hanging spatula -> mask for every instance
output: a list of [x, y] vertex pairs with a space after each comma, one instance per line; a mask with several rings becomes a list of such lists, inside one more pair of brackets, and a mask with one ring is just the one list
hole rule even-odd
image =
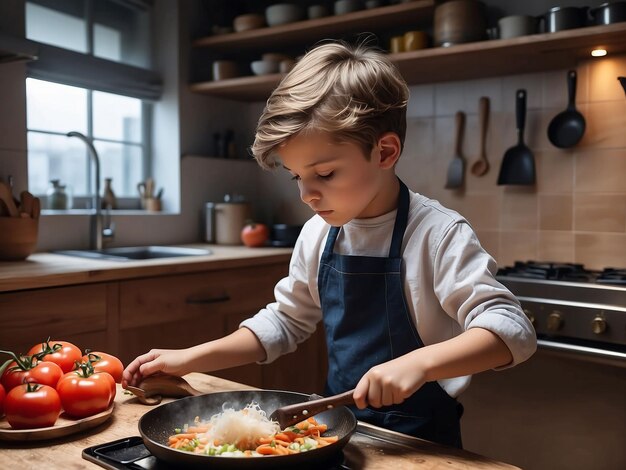
[[455, 121], [456, 123], [456, 132], [455, 155], [448, 168], [446, 185], [445, 186], [446, 189], [456, 189], [462, 187], [464, 181], [465, 161], [462, 155], [462, 142], [465, 124], [465, 114], [460, 111], [456, 113]]

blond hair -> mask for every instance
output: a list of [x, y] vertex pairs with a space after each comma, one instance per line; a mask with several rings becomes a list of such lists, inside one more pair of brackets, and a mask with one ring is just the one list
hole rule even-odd
[[272, 93], [258, 122], [254, 143], [251, 148], [252, 154], [261, 166], [268, 169], [276, 166], [276, 152], [279, 146], [296, 134], [311, 131], [327, 132], [338, 142], [353, 142], [360, 146], [367, 159], [380, 135], [386, 132], [396, 132], [403, 146], [406, 130], [406, 110], [409, 94], [408, 87], [398, 71], [384, 53], [363, 45], [351, 46], [341, 42], [321, 44], [307, 53], [303, 57]]

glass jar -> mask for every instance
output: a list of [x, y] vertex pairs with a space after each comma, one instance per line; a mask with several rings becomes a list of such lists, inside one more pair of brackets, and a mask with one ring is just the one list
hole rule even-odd
[[50, 185], [46, 193], [46, 202], [47, 200], [46, 208], [53, 210], [66, 210], [70, 208], [71, 204], [71, 199], [66, 189], [66, 185], [60, 184], [60, 180], [55, 179], [50, 181]]

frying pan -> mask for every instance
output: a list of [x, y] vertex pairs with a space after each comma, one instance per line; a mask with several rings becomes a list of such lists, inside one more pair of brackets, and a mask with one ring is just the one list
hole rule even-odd
[[577, 74], [575, 70], [570, 70], [567, 75], [568, 85], [568, 104], [566, 109], [555, 116], [551, 121], [548, 128], [548, 138], [553, 145], [559, 148], [568, 148], [576, 145], [582, 137], [585, 131], [586, 125], [584, 117], [575, 107]]
[[162, 405], [149, 411], [140, 418], [138, 427], [145, 445], [155, 457], [170, 463], [188, 468], [243, 469], [266, 469], [280, 467], [306, 468], [310, 466], [320, 469], [320, 464], [336, 458], [339, 451], [346, 445], [355, 429], [357, 422], [353, 413], [347, 407], [338, 407], [316, 415], [316, 421], [328, 425], [327, 436], [338, 436], [338, 441], [327, 446], [303, 453], [280, 456], [268, 456], [249, 458], [234, 458], [196, 454], [167, 447], [168, 437], [174, 433], [174, 429], [182, 427], [186, 423], [191, 424], [197, 415], [203, 420], [209, 420], [212, 415], [223, 412], [223, 405], [237, 409], [241, 409], [254, 400], [269, 415], [277, 408], [311, 399], [310, 395], [293, 392], [266, 390], [244, 390], [212, 393], [184, 398]]

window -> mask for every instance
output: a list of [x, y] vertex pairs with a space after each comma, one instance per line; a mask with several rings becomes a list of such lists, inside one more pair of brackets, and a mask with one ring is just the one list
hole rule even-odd
[[137, 197], [136, 185], [144, 178], [144, 163], [147, 159], [148, 148], [143, 139], [143, 109], [145, 105], [138, 99], [28, 78], [26, 83], [29, 173], [29, 189], [36, 194], [44, 194], [50, 180], [57, 179], [66, 184], [74, 195], [83, 196], [93, 194], [93, 181], [89, 177], [91, 165], [84, 142], [66, 137], [67, 132], [78, 131], [94, 139], [94, 145], [100, 157], [101, 178], [112, 178], [114, 190], [117, 196]]
[[78, 131], [91, 138], [100, 158], [102, 186], [104, 178], [112, 178], [114, 191], [118, 197], [138, 197], [136, 185], [149, 174], [152, 102], [160, 97], [160, 78], [149, 69], [150, 0], [28, 0], [26, 4], [27, 38], [40, 43], [40, 60], [29, 63], [26, 84], [29, 188], [34, 194], [43, 195], [51, 180], [58, 179], [70, 189], [74, 196], [91, 196], [94, 190], [92, 162], [82, 141], [65, 136], [69, 131]]

